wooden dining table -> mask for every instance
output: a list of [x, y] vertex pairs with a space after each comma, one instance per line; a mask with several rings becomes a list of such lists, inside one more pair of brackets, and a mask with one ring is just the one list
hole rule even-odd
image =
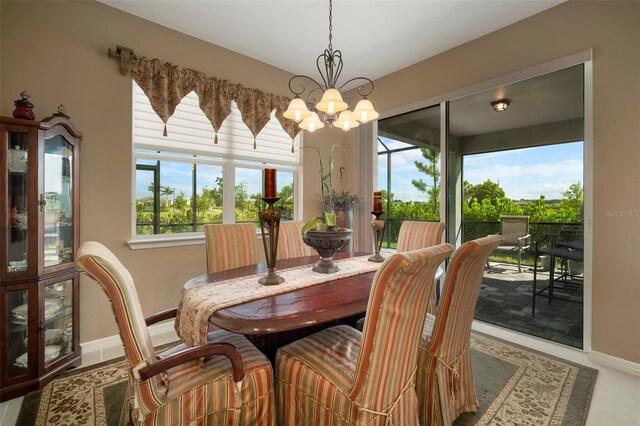
[[[215, 311], [209, 319], [210, 323], [225, 330], [249, 336], [262, 335], [284, 332], [332, 322], [342, 319], [365, 314], [375, 271], [358, 275], [328, 281], [299, 289], [229, 306]], [[252, 265], [200, 276], [190, 280], [184, 285], [183, 290], [220, 281], [267, 273], [266, 263]], [[276, 271], [314, 263], [319, 259], [318, 255], [305, 257], [277, 260]], [[371, 253], [336, 253], [334, 260], [367, 255]]]

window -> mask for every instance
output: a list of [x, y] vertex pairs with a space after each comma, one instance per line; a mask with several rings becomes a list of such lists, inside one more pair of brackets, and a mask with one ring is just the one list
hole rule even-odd
[[295, 194], [300, 180], [298, 153], [292, 151], [292, 142], [274, 116], [256, 139], [257, 150], [253, 148], [254, 137], [242, 121], [240, 113], [233, 102], [231, 111], [218, 133], [219, 144], [214, 144], [213, 127], [199, 107], [198, 97], [193, 92], [184, 97], [167, 124], [167, 136], [162, 136], [164, 124], [152, 109], [144, 92], [133, 81], [133, 138], [134, 178], [134, 239], [202, 238], [203, 224], [211, 223], [255, 222], [258, 229], [258, 212], [262, 207], [262, 170], [266, 167], [277, 168], [279, 204], [283, 220], [293, 220], [297, 211]]
[[440, 106], [430, 107], [378, 121], [378, 189], [382, 191], [384, 208], [387, 225], [384, 246], [388, 248], [396, 248], [399, 229], [404, 220], [440, 221]]

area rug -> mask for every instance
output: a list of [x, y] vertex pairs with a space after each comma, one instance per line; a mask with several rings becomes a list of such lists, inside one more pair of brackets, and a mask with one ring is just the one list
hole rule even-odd
[[[471, 344], [474, 375], [480, 408], [475, 414], [464, 414], [456, 420], [455, 425], [584, 425], [586, 419], [598, 371], [478, 333], [472, 333]], [[38, 392], [31, 393], [24, 398], [18, 418], [17, 425], [124, 425], [127, 421], [127, 366], [124, 360], [120, 359], [85, 368], [71, 371], [55, 379]]]

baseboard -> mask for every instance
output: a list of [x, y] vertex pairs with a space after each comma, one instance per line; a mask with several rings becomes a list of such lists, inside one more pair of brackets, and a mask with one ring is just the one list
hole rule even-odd
[[588, 356], [590, 361], [610, 367], [621, 371], [627, 373], [640, 377], [640, 364], [620, 358], [599, 352], [591, 351]]
[[[113, 335], [107, 337], [86, 342], [80, 344], [82, 348], [82, 353], [88, 353], [106, 349], [109, 348], [122, 346], [121, 340], [119, 335]], [[174, 322], [170, 321], [152, 325], [147, 328], [152, 339], [153, 337], [174, 331]]]

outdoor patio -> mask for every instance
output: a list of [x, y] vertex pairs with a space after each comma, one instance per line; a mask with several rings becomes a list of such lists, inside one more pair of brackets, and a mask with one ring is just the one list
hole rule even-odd
[[[536, 297], [536, 307], [535, 318], [531, 314], [532, 306], [533, 268], [525, 265], [519, 274], [517, 265], [508, 263], [490, 262], [490, 268], [486, 268], [475, 313], [475, 319], [484, 322], [578, 348], [582, 348], [583, 330], [583, 286], [567, 284], [566, 289], [560, 284], [554, 288], [554, 298], [549, 305], [547, 295]], [[545, 287], [548, 283], [549, 272], [538, 272], [537, 290]], [[571, 301], [557, 299], [555, 296], [570, 298]]]

